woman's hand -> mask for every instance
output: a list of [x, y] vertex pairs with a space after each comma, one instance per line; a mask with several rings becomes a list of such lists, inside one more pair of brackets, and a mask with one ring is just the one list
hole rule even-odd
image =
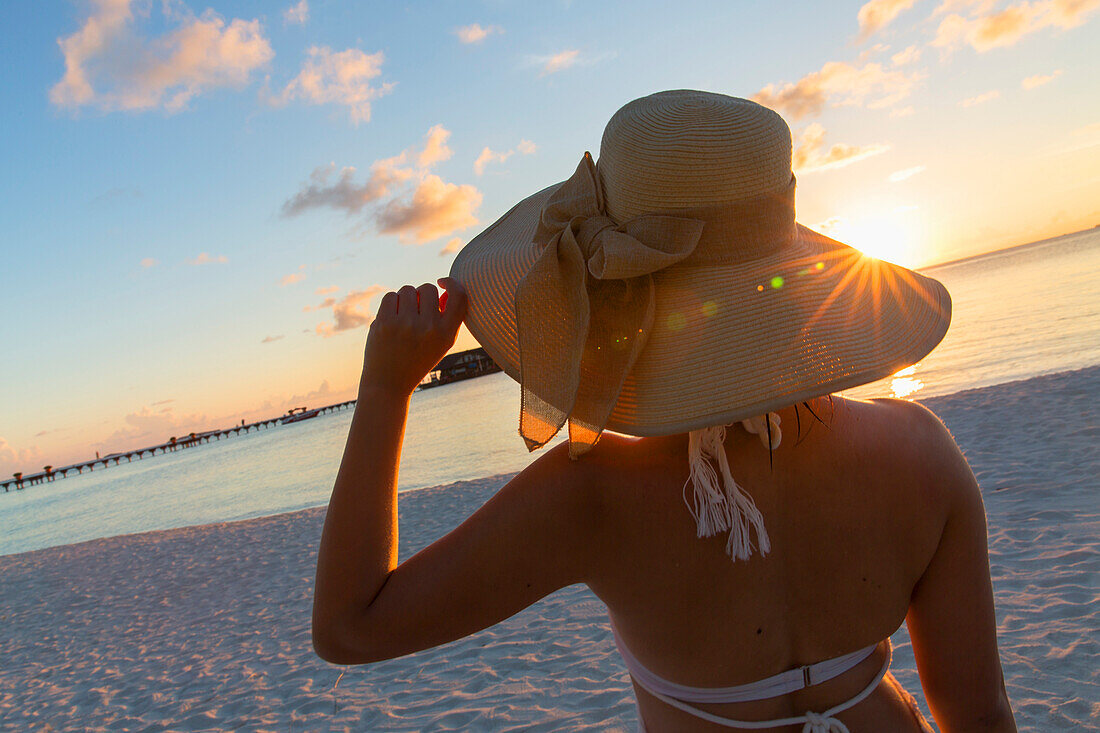
[[407, 285], [383, 297], [367, 337], [361, 386], [395, 391], [408, 396], [454, 344], [458, 329], [466, 313], [466, 293], [458, 282], [448, 277], [438, 281], [445, 291], [441, 298], [435, 286], [426, 283], [418, 288]]

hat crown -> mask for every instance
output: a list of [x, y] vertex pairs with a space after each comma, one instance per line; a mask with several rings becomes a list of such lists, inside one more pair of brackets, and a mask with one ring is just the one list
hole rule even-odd
[[608, 215], [619, 223], [648, 212], [665, 211], [725, 203], [785, 189], [791, 182], [791, 133], [785, 121], [774, 111], [748, 100], [700, 91], [681, 90], [656, 93], [630, 102], [617, 111], [604, 130], [598, 164]]

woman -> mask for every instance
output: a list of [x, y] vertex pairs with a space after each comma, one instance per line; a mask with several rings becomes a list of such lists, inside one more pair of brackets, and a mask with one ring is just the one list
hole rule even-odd
[[[890, 634], [907, 621], [927, 702], [942, 731], [1015, 731], [998, 655], [982, 501], [974, 477], [944, 426], [921, 406], [896, 400], [853, 401], [829, 394], [883, 377], [922, 358], [940, 341], [949, 323], [950, 299], [939, 283], [888, 263], [878, 262], [795, 224], [790, 131], [778, 115], [750, 101], [681, 90], [635, 100], [616, 113], [605, 130], [598, 167], [587, 152], [571, 179], [527, 198], [464, 248], [443, 285], [449, 298], [444, 307], [431, 284], [386, 294], [369, 332], [359, 399], [319, 548], [313, 624], [315, 650], [334, 664], [364, 663], [399, 656], [456, 639], [497, 623], [563, 586], [585, 582], [605, 603], [636, 690], [644, 731], [701, 731], [743, 728], [823, 732], [928, 730], [911, 699], [888, 673]], [[396, 478], [409, 395], [449, 348], [462, 319], [490, 354], [523, 388], [520, 431], [531, 450], [544, 445], [568, 421], [569, 441], [547, 451], [457, 529], [405, 562], [397, 565]]]

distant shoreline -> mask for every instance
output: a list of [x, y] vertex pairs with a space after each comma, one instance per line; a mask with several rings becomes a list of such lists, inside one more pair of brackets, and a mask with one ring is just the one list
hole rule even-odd
[[[966, 404], [969, 400], [984, 401], [991, 392], [1002, 391], [1015, 393], [1044, 389], [1049, 384], [1066, 380], [1086, 382], [1100, 381], [1100, 364], [1078, 369], [1044, 374], [997, 384], [963, 389], [956, 392], [936, 395], [915, 401], [935, 410], [941, 405], [953, 405]], [[25, 554], [46, 552], [60, 548], [72, 548], [93, 543], [119, 541], [129, 537], [137, 537], [243, 523], [260, 521], [323, 510], [324, 504], [318, 504], [288, 511], [277, 512], [273, 514], [250, 515], [202, 524], [193, 524], [170, 528], [146, 530], [102, 537], [5, 554], [0, 553], [0, 560]], [[445, 492], [450, 489], [472, 484], [480, 485], [485, 482], [502, 485], [518, 472], [504, 472], [489, 475], [472, 477], [442, 484], [404, 489], [399, 491], [400, 496], [410, 495], [419, 492]]]
[[1010, 252], [1052, 242], [1056, 240], [1100, 229], [1100, 224], [1077, 231], [1064, 233], [1043, 239], [979, 253], [955, 259], [937, 262], [932, 264], [920, 266], [914, 269], [921, 272], [949, 265], [955, 265], [990, 256], [1006, 254]]

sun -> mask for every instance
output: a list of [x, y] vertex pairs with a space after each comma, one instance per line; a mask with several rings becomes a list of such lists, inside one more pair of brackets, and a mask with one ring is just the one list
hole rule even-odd
[[820, 231], [830, 237], [859, 250], [868, 256], [909, 267], [916, 266], [920, 258], [918, 236], [920, 227], [912, 213], [915, 207], [899, 207], [890, 211], [875, 213], [870, 212], [849, 218], [843, 217], [834, 217], [818, 225]]

